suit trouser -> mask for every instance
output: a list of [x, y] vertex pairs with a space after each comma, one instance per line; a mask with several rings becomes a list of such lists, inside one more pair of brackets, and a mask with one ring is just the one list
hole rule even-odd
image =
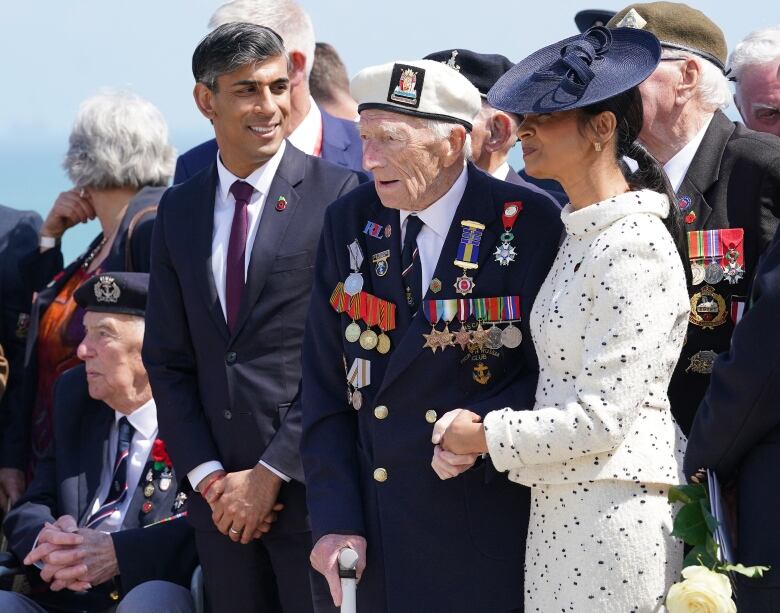
[[310, 532], [296, 533], [268, 534], [245, 545], [234, 542], [217, 531], [206, 531], [196, 530], [195, 537], [205, 583], [207, 600], [211, 613], [233, 613], [237, 611], [249, 613], [337, 613], [338, 609], [334, 607], [325, 578], [310, 567], [309, 556], [312, 546]]

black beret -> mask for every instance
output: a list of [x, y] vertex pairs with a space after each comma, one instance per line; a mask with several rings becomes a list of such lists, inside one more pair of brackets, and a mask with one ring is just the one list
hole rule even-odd
[[606, 26], [610, 19], [615, 15], [615, 11], [598, 9], [587, 9], [578, 12], [574, 18], [575, 23], [579, 31], [584, 33], [585, 31], [594, 26]]
[[483, 54], [464, 49], [451, 49], [428, 54], [424, 59], [436, 61], [446, 64], [459, 72], [471, 82], [479, 91], [481, 96], [485, 98], [489, 90], [498, 80], [505, 73], [514, 65], [509, 59], [502, 55], [496, 54]]
[[86, 311], [93, 311], [125, 314], [144, 317], [145, 313], [149, 281], [149, 273], [112, 272], [97, 275], [84, 282], [74, 293], [75, 302]]

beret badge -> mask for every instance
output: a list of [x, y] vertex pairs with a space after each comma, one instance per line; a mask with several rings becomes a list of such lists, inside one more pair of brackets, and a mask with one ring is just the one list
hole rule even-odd
[[121, 291], [114, 278], [107, 275], [105, 275], [100, 277], [98, 282], [94, 286], [94, 291], [97, 301], [101, 303], [116, 303], [121, 295]]

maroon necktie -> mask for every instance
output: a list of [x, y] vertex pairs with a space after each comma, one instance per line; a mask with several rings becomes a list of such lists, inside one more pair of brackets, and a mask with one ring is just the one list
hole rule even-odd
[[228, 327], [232, 333], [238, 314], [245, 285], [245, 257], [247, 237], [248, 219], [247, 207], [254, 191], [251, 185], [238, 179], [230, 186], [230, 191], [235, 198], [235, 206], [227, 254], [226, 267], [226, 310]]

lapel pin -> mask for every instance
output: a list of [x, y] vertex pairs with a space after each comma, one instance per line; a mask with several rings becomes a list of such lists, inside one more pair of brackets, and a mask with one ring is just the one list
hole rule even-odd
[[279, 197], [276, 204], [276, 210], [280, 212], [285, 210], [287, 206], [287, 202], [285, 197], [283, 196], [279, 196]]

